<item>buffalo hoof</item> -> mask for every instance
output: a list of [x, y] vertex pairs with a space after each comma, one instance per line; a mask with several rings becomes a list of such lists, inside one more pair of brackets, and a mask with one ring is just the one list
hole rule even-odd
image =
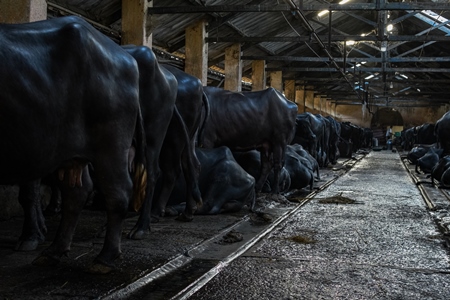
[[21, 240], [19, 241], [18, 241], [14, 249], [16, 251], [32, 251], [36, 250], [38, 246], [41, 243], [37, 240]]
[[149, 231], [145, 231], [140, 229], [134, 228], [128, 233], [127, 238], [130, 239], [137, 240], [141, 240], [145, 239], [148, 234], [149, 236]]
[[189, 222], [193, 221], [193, 216], [187, 216], [186, 214], [182, 213], [178, 215], [176, 219], [178, 221], [187, 222]]
[[175, 208], [168, 206], [167, 206], [164, 213], [164, 216], [178, 216], [179, 214], [179, 210], [178, 212]]
[[102, 275], [103, 274], [107, 274], [111, 272], [116, 269], [114, 266], [105, 265], [100, 263], [95, 263], [86, 269], [85, 270], [86, 273]]
[[46, 267], [51, 266], [56, 266], [60, 262], [59, 258], [54, 257], [43, 254], [34, 259], [32, 263], [32, 264], [36, 266], [42, 266]]
[[150, 221], [150, 223], [159, 223], [160, 219], [159, 217], [155, 216], [151, 216]]
[[61, 211], [61, 207], [59, 206], [55, 206], [50, 204], [50, 205], [46, 206], [48, 207], [44, 210], [44, 215], [48, 217], [52, 217], [58, 215]]

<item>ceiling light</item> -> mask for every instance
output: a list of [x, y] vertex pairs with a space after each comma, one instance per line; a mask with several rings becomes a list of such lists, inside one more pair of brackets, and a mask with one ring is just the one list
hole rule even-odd
[[318, 13], [319, 18], [320, 17], [330, 12], [328, 10], [324, 10]]
[[350, 1], [351, 0], [343, 0], [338, 3], [341, 4], [341, 5], [346, 3]]
[[380, 49], [381, 52], [386, 52], [387, 50], [387, 41], [382, 41], [382, 43]]
[[376, 76], [372, 74], [366, 77], [364, 78], [367, 80], [372, 78]]
[[355, 44], [356, 42], [354, 40], [350, 40], [345, 42], [347, 46], [350, 46]]
[[400, 74], [400, 76], [406, 79], [408, 79], [408, 76], [404, 75], [405, 74]]
[[386, 29], [387, 29], [388, 32], [391, 32], [393, 29], [393, 25], [392, 24], [388, 24]]

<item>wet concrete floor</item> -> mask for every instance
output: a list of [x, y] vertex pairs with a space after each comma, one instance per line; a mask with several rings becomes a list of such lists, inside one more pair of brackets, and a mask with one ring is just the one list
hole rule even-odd
[[[161, 299], [169, 299], [175, 296], [204, 274], [220, 265], [224, 258], [237, 255], [256, 241], [255, 237], [262, 238], [261, 232], [267, 232], [279, 222], [279, 218], [298, 206], [298, 199], [311, 193], [307, 190], [292, 195], [294, 203], [279, 195], [261, 194], [257, 196], [257, 207], [261, 214], [253, 214], [246, 207], [237, 213], [208, 216], [195, 216], [194, 221], [187, 223], [175, 221], [173, 217], [162, 218], [158, 224], [152, 224], [151, 231], [146, 239], [138, 241], [126, 239], [126, 235], [137, 221], [137, 214], [131, 214], [125, 221], [122, 238], [123, 259], [117, 262], [117, 269], [110, 274], [103, 276], [88, 274], [84, 272], [99, 252], [103, 243], [101, 234], [102, 225], [106, 223], [105, 212], [86, 209], [82, 212], [68, 257], [63, 257], [57, 266], [45, 268], [31, 265], [31, 263], [52, 241], [59, 223], [59, 216], [47, 218], [46, 223], [48, 230], [45, 242], [32, 252], [17, 252], [13, 250], [20, 234], [23, 218], [19, 217], [0, 222], [0, 299]], [[314, 184], [319, 187], [345, 173], [356, 160], [341, 161], [336, 167], [321, 170], [321, 180]], [[241, 240], [229, 239], [234, 234], [240, 236]]]
[[[279, 225], [270, 235], [256, 244], [242, 255], [229, 263], [216, 275], [211, 277], [209, 282], [198, 287], [196, 293], [180, 295], [179, 299], [187, 298], [192, 299], [450, 299], [450, 277], [449, 252], [433, 219], [426, 207], [420, 193], [403, 166], [398, 153], [384, 150], [370, 153], [347, 173]], [[350, 203], [326, 201], [331, 197], [356, 200]]]
[[[410, 178], [401, 161], [398, 153], [385, 150], [371, 152], [345, 173], [345, 169], [323, 172], [322, 183], [343, 174], [335, 182], [301, 205], [270, 199], [264, 205], [263, 215], [253, 215], [244, 209], [240, 213], [215, 216], [197, 216], [191, 223], [182, 223], [164, 217], [159, 224], [154, 224], [148, 238], [141, 241], [128, 240], [125, 236], [135, 223], [137, 217], [132, 215], [126, 220], [122, 242], [124, 258], [113, 273], [105, 276], [91, 275], [83, 272], [99, 251], [104, 240], [96, 235], [105, 221], [103, 212], [83, 210], [70, 255], [54, 268], [38, 268], [30, 264], [39, 252], [49, 245], [58, 223], [58, 217], [46, 221], [49, 231], [46, 242], [35, 252], [25, 253], [12, 250], [20, 232], [22, 219], [18, 218], [0, 223], [0, 299], [226, 299], [450, 299], [450, 280], [449, 253], [431, 214], [427, 209], [417, 188]], [[241, 234], [242, 240], [232, 243], [222, 243], [226, 231]], [[441, 204], [441, 212], [447, 209]]]

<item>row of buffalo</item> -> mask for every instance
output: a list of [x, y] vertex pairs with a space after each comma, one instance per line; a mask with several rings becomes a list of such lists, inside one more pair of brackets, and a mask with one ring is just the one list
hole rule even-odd
[[[257, 192], [283, 192], [291, 189], [312, 188], [315, 175], [319, 178], [319, 168], [336, 163], [339, 156], [349, 157], [356, 149], [371, 146], [371, 132], [347, 122], [338, 122], [332, 118], [308, 113], [298, 114], [296, 104], [288, 100], [277, 90], [270, 88], [262, 91], [236, 93], [213, 87], [203, 87], [199, 80], [170, 65], [159, 64], [154, 54], [149, 48], [141, 46], [119, 46], [78, 17], [65, 17], [19, 25], [0, 24], [0, 62], [0, 128], [4, 141], [0, 151], [0, 184], [19, 184], [19, 201], [23, 208], [25, 220], [21, 236], [16, 248], [20, 250], [34, 250], [45, 238], [46, 229], [40, 201], [40, 186], [45, 183], [52, 186], [52, 198], [61, 195], [61, 221], [54, 241], [33, 263], [39, 265], [54, 265], [69, 250], [79, 215], [94, 189], [101, 194], [107, 214], [106, 233], [103, 248], [88, 271], [105, 274], [114, 268], [114, 260], [121, 255], [120, 244], [122, 224], [128, 209], [132, 208], [140, 212], [140, 217], [128, 237], [142, 239], [149, 230], [152, 219], [170, 213], [177, 214], [180, 220], [192, 220], [194, 213], [213, 214], [239, 210], [245, 205], [253, 206]], [[54, 207], [57, 199], [49, 205]]]
[[444, 187], [450, 187], [450, 143], [449, 139], [450, 129], [450, 112], [446, 112], [436, 123], [426, 123], [422, 125], [407, 129], [402, 132], [401, 144], [404, 149], [409, 151], [407, 155], [408, 161], [416, 166], [415, 170], [418, 174], [421, 171], [426, 174], [430, 174], [432, 185], [437, 181]]

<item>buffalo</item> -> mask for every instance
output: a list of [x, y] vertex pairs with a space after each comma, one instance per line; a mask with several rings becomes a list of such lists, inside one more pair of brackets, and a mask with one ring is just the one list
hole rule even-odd
[[261, 171], [256, 183], [256, 191], [260, 192], [271, 170], [274, 170], [274, 180], [273, 193], [279, 193], [278, 184], [281, 170], [284, 163], [286, 145], [290, 144], [295, 134], [295, 119], [297, 115], [297, 105], [284, 97], [280, 92], [273, 88], [269, 88], [261, 91], [247, 92], [233, 92], [214, 87], [204, 87], [210, 106], [210, 116], [205, 125], [204, 131], [200, 141], [200, 146], [207, 148], [226, 146], [233, 151], [239, 151], [257, 149], [261, 154]]
[[[62, 215], [60, 225], [54, 241], [33, 263], [40, 265], [51, 265], [57, 263], [62, 255], [68, 253], [79, 215], [92, 187], [87, 171], [88, 162], [93, 166], [97, 187], [105, 197], [107, 212], [107, 228], [103, 248], [88, 271], [96, 273], [107, 273], [113, 269], [115, 259], [121, 255], [120, 243], [122, 226], [133, 190], [133, 180], [129, 173], [131, 169], [138, 170], [142, 168], [132, 167], [132, 159], [138, 167], [144, 160], [143, 126], [139, 102], [139, 73], [135, 60], [115, 43], [78, 17], [65, 17], [25, 24], [0, 24], [0, 59], [2, 66], [0, 70], [0, 129], [3, 134], [3, 142], [0, 151], [0, 184], [21, 184], [21, 202], [29, 222], [39, 222], [32, 216], [36, 205], [33, 200], [41, 179], [54, 172], [58, 174], [62, 198]], [[140, 189], [141, 178], [136, 178], [135, 188]]]

